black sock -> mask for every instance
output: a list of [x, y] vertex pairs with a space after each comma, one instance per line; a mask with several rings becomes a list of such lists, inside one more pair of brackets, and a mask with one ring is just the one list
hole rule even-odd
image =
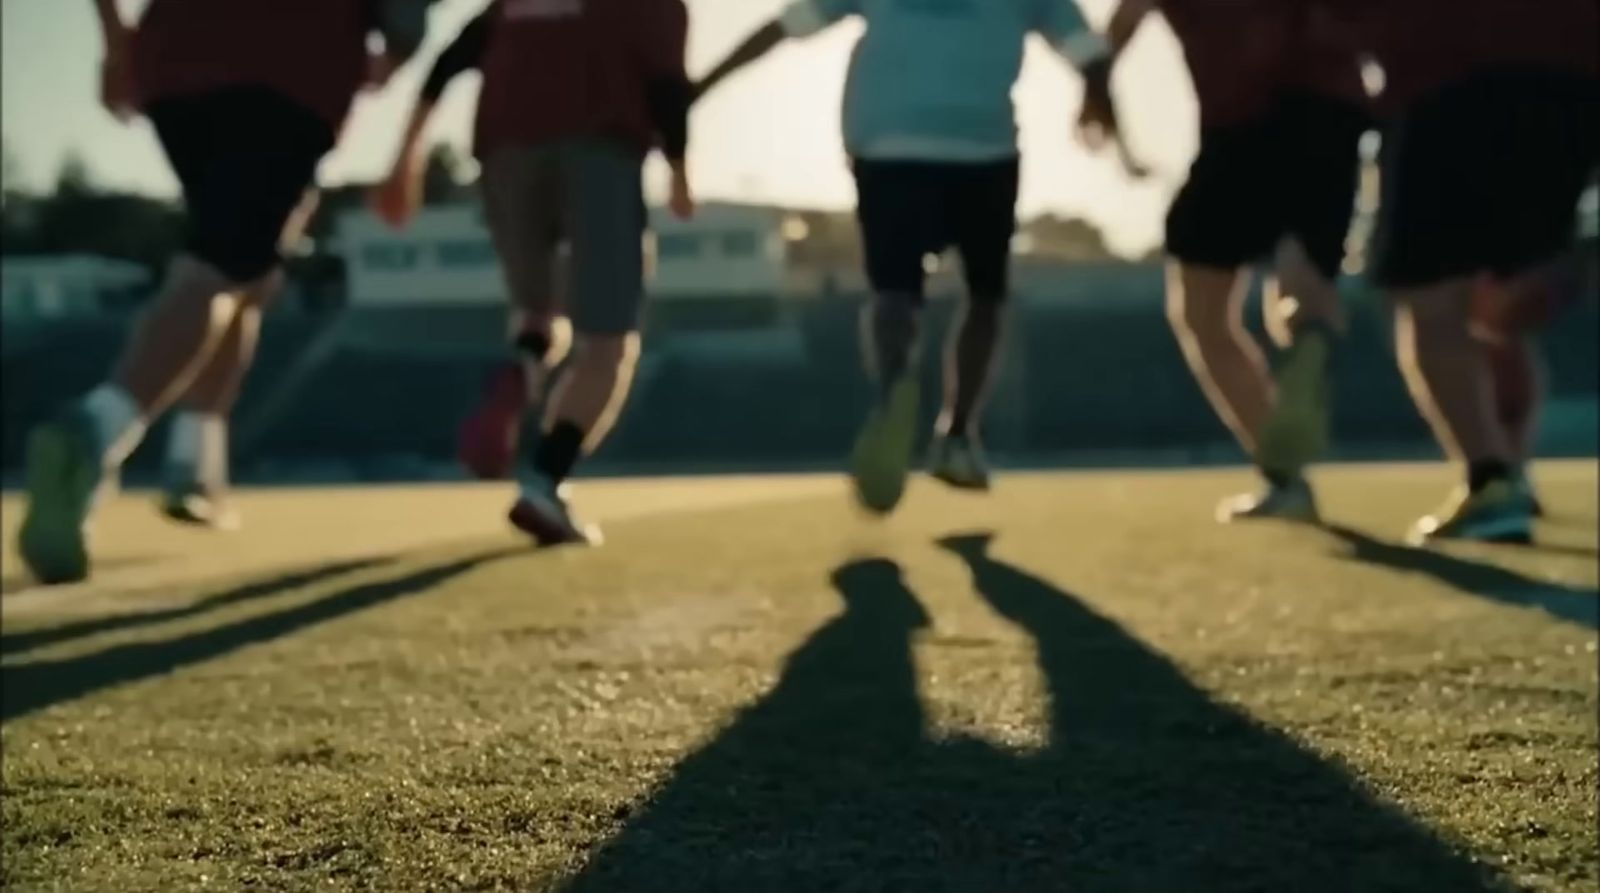
[[1483, 460], [1470, 463], [1468, 470], [1468, 484], [1471, 492], [1476, 493], [1485, 487], [1497, 481], [1506, 480], [1511, 477], [1512, 469], [1510, 464], [1502, 460]]
[[569, 476], [580, 455], [585, 437], [584, 432], [576, 425], [562, 420], [541, 437], [535, 450], [534, 468], [553, 482], [560, 483]]

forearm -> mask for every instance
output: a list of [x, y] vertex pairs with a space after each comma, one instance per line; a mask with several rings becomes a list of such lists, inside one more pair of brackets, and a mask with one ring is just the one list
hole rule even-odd
[[733, 74], [763, 57], [782, 42], [786, 36], [782, 23], [776, 20], [765, 25], [752, 34], [699, 82], [696, 93], [702, 95]]

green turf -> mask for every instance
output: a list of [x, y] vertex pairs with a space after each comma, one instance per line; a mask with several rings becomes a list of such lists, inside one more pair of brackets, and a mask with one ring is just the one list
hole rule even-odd
[[[1318, 477], [1332, 531], [1212, 525], [1212, 503], [1249, 480], [1237, 472], [1009, 476], [989, 498], [952, 495], [923, 480], [888, 522], [867, 521], [848, 506], [842, 479], [816, 495], [619, 520], [601, 551], [527, 554], [508, 538], [334, 558], [296, 525], [263, 520], [214, 551], [281, 549], [281, 569], [152, 588], [9, 594], [4, 637], [3, 881], [6, 889], [140, 890], [239, 889], [678, 891], [1432, 891], [1596, 889], [1596, 476], [1593, 462], [1540, 469], [1552, 515], [1536, 548], [1463, 547], [1421, 553], [1394, 546], [1410, 520], [1441, 497], [1448, 478], [1438, 467], [1340, 468]], [[301, 501], [328, 526], [362, 511], [362, 495], [309, 495]], [[394, 522], [414, 537], [427, 506]]]

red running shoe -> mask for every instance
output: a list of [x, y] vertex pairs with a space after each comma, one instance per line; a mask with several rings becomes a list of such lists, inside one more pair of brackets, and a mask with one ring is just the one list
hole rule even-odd
[[483, 480], [508, 480], [514, 469], [521, 424], [527, 400], [527, 390], [524, 376], [519, 364], [509, 364], [496, 372], [491, 380], [479, 408], [463, 422], [458, 432], [457, 459], [476, 477]]

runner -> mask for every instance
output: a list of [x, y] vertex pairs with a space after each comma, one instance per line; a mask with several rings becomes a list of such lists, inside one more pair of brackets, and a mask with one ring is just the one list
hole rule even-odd
[[[139, 111], [150, 119], [183, 188], [191, 226], [186, 250], [172, 262], [166, 281], [132, 335], [111, 379], [31, 433], [28, 448], [28, 513], [20, 532], [18, 551], [41, 583], [83, 580], [91, 569], [85, 532], [101, 482], [112, 478], [154, 420], [185, 395], [205, 416], [191, 421], [197, 439], [212, 442], [209, 464], [195, 451], [193, 491], [169, 498], [171, 513], [206, 520], [218, 518], [216, 480], [204, 480], [226, 449], [224, 416], [251, 352], [261, 304], [278, 286], [281, 239], [313, 183], [317, 164], [332, 147], [354, 96], [363, 84], [380, 85], [419, 45], [426, 29], [427, 0], [262, 0], [219, 4], [211, 0], [151, 0], [136, 30], [122, 21], [113, 0], [95, 0], [106, 45], [101, 96], [109, 111], [126, 120]], [[374, 31], [384, 36], [384, 53], [369, 58], [366, 40]]]
[[[514, 343], [521, 365], [499, 379], [486, 404], [464, 430], [462, 458], [479, 477], [504, 477], [517, 446], [517, 424], [525, 415], [533, 421], [522, 448], [530, 457], [510, 521], [541, 544], [599, 543], [598, 530], [574, 520], [562, 487], [582, 455], [597, 448], [608, 434], [628, 392], [640, 346], [638, 330], [644, 301], [642, 236], [647, 223], [641, 180], [643, 158], [658, 145], [672, 164], [671, 210], [685, 218], [694, 210], [685, 160], [690, 89], [683, 65], [689, 15], [681, 0], [497, 0], [441, 54], [413, 110], [395, 169], [373, 197], [378, 213], [396, 227], [408, 222], [420, 207], [426, 156], [423, 138], [437, 99], [454, 76], [480, 66], [485, 76], [476, 121], [475, 152], [482, 163], [485, 210], [512, 300]], [[570, 250], [566, 301], [562, 300], [556, 274], [562, 244]], [[545, 386], [572, 343], [572, 357], [549, 395]]]
[[1413, 544], [1443, 538], [1522, 542], [1531, 539], [1536, 500], [1519, 479], [1519, 461], [1526, 449], [1496, 407], [1496, 379], [1484, 338], [1502, 345], [1524, 337], [1580, 287], [1580, 260], [1573, 251], [1579, 199], [1600, 164], [1600, 8], [1598, 0], [1547, 0], [1536, 5], [1508, 0], [1366, 0], [1353, 6], [1361, 32], [1386, 71], [1385, 106], [1398, 113], [1386, 134], [1383, 158], [1384, 197], [1376, 240], [1375, 276], [1395, 301], [1401, 366], [1417, 404], [1445, 451], [1464, 467], [1465, 479], [1440, 510], [1417, 521], [1408, 535]]
[[1011, 92], [1020, 74], [1025, 37], [1036, 31], [1082, 72], [1086, 82], [1085, 133], [1115, 134], [1116, 122], [1109, 90], [1109, 58], [1105, 41], [1089, 28], [1076, 2], [1067, 0], [796, 0], [776, 19], [756, 31], [698, 85], [700, 95], [789, 38], [809, 36], [854, 13], [865, 19], [866, 31], [853, 53], [844, 111], [844, 135], [858, 189], [858, 214], [874, 298], [863, 314], [864, 357], [879, 386], [877, 400], [857, 440], [850, 464], [858, 499], [872, 512], [889, 513], [903, 497], [919, 417], [919, 324], [924, 302], [924, 257], [953, 247], [960, 253], [968, 292], [965, 311], [947, 349], [945, 401], [932, 450], [932, 474], [957, 488], [987, 489], [991, 476], [981, 448], [980, 415], [999, 352], [1018, 189], [1019, 153]]
[[[1174, 200], [1167, 220], [1168, 314], [1186, 359], [1217, 414], [1252, 458], [1264, 482], [1263, 492], [1228, 498], [1217, 509], [1218, 520], [1274, 518], [1311, 522], [1318, 519], [1316, 500], [1303, 471], [1327, 446], [1329, 423], [1327, 360], [1345, 324], [1337, 286], [1354, 209], [1360, 168], [1359, 140], [1371, 124], [1358, 56], [1351, 45], [1334, 41], [1306, 5], [1274, 0], [1232, 2], [1225, 13], [1197, 0], [1123, 0], [1111, 23], [1112, 41], [1120, 53], [1152, 11], [1164, 13], [1184, 52], [1200, 105], [1200, 147], [1187, 181]], [[1283, 354], [1276, 376], [1242, 318], [1256, 266], [1266, 269], [1263, 302], [1268, 332]]]

